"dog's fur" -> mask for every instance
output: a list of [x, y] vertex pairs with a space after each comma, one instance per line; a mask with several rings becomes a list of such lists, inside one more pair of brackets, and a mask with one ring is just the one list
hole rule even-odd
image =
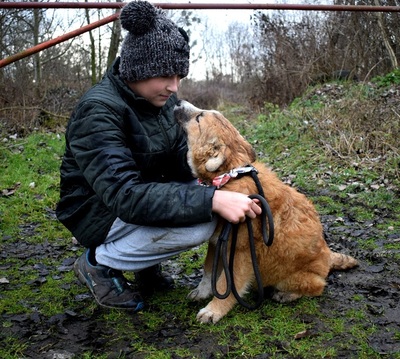
[[[264, 287], [274, 287], [273, 299], [282, 302], [289, 302], [304, 296], [321, 296], [326, 284], [325, 280], [330, 270], [338, 269], [343, 270], [357, 266], [357, 261], [350, 256], [333, 252], [328, 247], [323, 237], [323, 229], [318, 215], [312, 203], [302, 194], [279, 180], [275, 173], [264, 165], [256, 161], [255, 152], [251, 146], [222, 114], [216, 111], [201, 110], [182, 100], [175, 108], [175, 117], [186, 133], [189, 147], [188, 161], [194, 175], [209, 185], [215, 177], [236, 168], [250, 164], [255, 167], [273, 215], [275, 231], [274, 243], [268, 248], [262, 240], [260, 215], [253, 222], [254, 236], [259, 267]], [[238, 292], [242, 297], [255, 282], [249, 249], [248, 234], [246, 224], [242, 223], [239, 227], [234, 266], [234, 281]], [[215, 323], [228, 313], [237, 301], [231, 293], [227, 298], [222, 300], [215, 297], [198, 313], [197, 318], [201, 323], [211, 322]], [[216, 239], [221, 229], [221, 224], [210, 242], [204, 268], [204, 274], [199, 286], [188, 295], [190, 299], [201, 300], [211, 296], [211, 272]], [[251, 176], [245, 176], [228, 181], [221, 189], [249, 194], [257, 193], [257, 188]], [[226, 289], [225, 275], [220, 272], [217, 282], [218, 293], [224, 293]]]

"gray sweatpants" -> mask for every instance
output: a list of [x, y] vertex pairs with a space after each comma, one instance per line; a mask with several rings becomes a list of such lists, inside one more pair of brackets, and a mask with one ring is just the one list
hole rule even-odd
[[212, 222], [204, 223], [187, 227], [174, 227], [172, 228], [143, 226], [125, 223], [121, 219], [117, 218], [113, 224], [104, 243], [96, 248], [96, 259], [98, 263], [115, 269], [127, 271], [139, 271], [159, 263], [176, 255], [193, 248], [209, 240], [216, 228], [217, 222], [216, 216]]

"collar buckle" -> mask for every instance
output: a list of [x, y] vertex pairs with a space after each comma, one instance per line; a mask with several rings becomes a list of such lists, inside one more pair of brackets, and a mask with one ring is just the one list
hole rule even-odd
[[254, 167], [250, 165], [245, 165], [247, 166], [240, 167], [233, 169], [229, 172], [230, 177], [233, 178], [247, 174], [254, 171], [254, 172], [258, 173], [258, 172], [255, 167]]

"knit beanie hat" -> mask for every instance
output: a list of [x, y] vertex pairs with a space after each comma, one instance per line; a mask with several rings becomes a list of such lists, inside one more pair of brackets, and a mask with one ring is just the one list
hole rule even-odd
[[121, 60], [119, 69], [121, 78], [130, 82], [156, 77], [178, 75], [182, 77], [188, 76], [189, 66], [189, 57], [190, 53], [188, 36], [184, 30], [177, 27], [175, 23], [167, 18], [164, 11], [155, 7], [147, 1], [134, 1], [127, 4], [122, 10], [120, 16], [120, 21], [123, 28], [128, 31], [122, 45], [120, 56]]

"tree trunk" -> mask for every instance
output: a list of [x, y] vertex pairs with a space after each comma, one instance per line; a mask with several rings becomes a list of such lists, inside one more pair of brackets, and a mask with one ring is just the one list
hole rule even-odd
[[[388, 36], [386, 32], [384, 24], [384, 20], [381, 12], [376, 12], [376, 13], [381, 34], [385, 47], [388, 52], [389, 57], [392, 65], [393, 70], [394, 69], [398, 68], [398, 62], [394, 51], [392, 47], [391, 46]], [[380, 0], [374, 0], [376, 6], [380, 6], [381, 5], [379, 1]]]
[[[91, 81], [92, 85], [96, 84], [97, 80], [96, 71], [96, 53], [95, 40], [92, 31], [89, 31], [90, 43], [91, 64]], [[90, 18], [89, 9], [85, 9], [87, 24], [90, 24]], [[87, 0], [84, 1], [87, 2]]]
[[[112, 32], [110, 42], [107, 61], [107, 68], [109, 68], [112, 64], [118, 53], [118, 51], [121, 39], [121, 25], [119, 20], [117, 20], [113, 22]], [[116, 0], [119, 4], [123, 0]], [[117, 12], [119, 11], [118, 9]]]
[[[35, 53], [33, 58], [34, 64], [34, 85], [35, 91], [37, 96], [40, 97], [41, 81], [42, 74], [41, 73], [41, 61], [40, 52], [36, 52], [38, 53]], [[37, 8], [36, 7], [33, 11], [34, 18], [33, 21], [34, 21], [33, 26], [33, 45], [35, 46], [39, 44], [39, 39], [40, 33], [39, 35], [40, 27], [40, 12], [41, 10]], [[35, 0], [36, 3], [39, 0]]]

